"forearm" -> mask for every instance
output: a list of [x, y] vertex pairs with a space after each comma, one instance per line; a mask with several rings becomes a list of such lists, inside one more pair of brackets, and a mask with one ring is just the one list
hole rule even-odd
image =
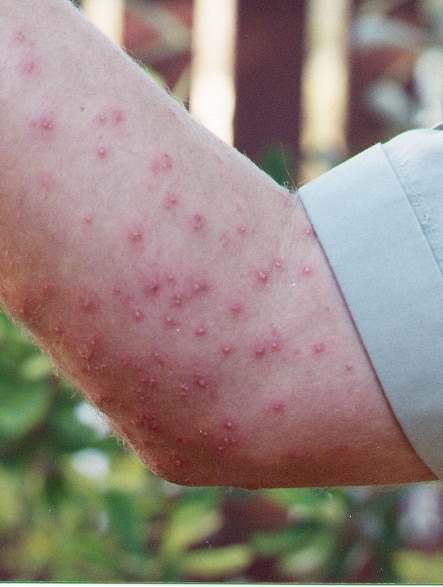
[[[246, 159], [202, 129], [131, 61], [90, 27], [64, 0], [0, 1], [0, 105], [0, 255], [1, 300], [11, 314], [25, 324], [52, 357], [109, 417], [116, 428], [156, 472], [182, 483], [260, 485], [344, 483], [370, 479], [370, 464], [377, 462], [383, 483], [430, 475], [403, 438], [387, 406], [333, 278], [301, 207]], [[384, 455], [371, 455], [369, 447], [380, 439]], [[400, 454], [401, 462], [392, 469], [391, 464]], [[373, 424], [360, 427], [370, 417]]]
[[[226, 361], [238, 362], [233, 348], [239, 346], [236, 320], [248, 300], [250, 317], [256, 313], [256, 293], [263, 299], [272, 294], [262, 291], [274, 259], [279, 258], [277, 231], [283, 227], [284, 194], [252, 165], [192, 122], [188, 115], [136, 66], [98, 34], [62, 0], [44, 0], [38, 3], [2, 2], [1, 15], [1, 161], [0, 246], [1, 296], [8, 311], [25, 325], [65, 371], [111, 419], [115, 426], [156, 470], [169, 467], [162, 445], [177, 446], [180, 426], [186, 439], [190, 433], [189, 414], [193, 414], [192, 434], [204, 436], [213, 413], [228, 421], [233, 408], [223, 407], [225, 386], [243, 384], [226, 368]], [[261, 233], [262, 218], [269, 220], [268, 234]], [[248, 281], [255, 285], [254, 300], [249, 300]], [[224, 441], [216, 439], [215, 451]], [[243, 274], [244, 284], [235, 282]]]

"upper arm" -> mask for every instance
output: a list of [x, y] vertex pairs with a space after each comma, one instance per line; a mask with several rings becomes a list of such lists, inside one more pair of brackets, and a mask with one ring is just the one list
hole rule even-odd
[[[133, 64], [85, 24], [65, 3], [48, 0], [35, 9], [35, 24], [29, 23], [12, 7], [2, 15], [10, 25], [1, 31], [2, 60], [0, 100], [5, 114], [0, 124], [0, 191], [1, 297], [9, 312], [25, 324], [41, 344], [101, 410], [155, 472], [179, 483], [275, 486], [402, 482], [430, 475], [403, 436], [387, 404], [333, 276], [301, 204], [239, 154], [218, 141], [196, 123]], [[49, 5], [55, 15], [46, 18]]]

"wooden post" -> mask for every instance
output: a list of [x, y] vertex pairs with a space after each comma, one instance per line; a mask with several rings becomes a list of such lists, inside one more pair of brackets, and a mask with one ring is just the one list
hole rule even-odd
[[236, 83], [237, 93], [237, 102], [235, 120], [235, 146], [260, 165], [266, 165], [266, 158], [270, 149], [274, 149], [276, 154], [286, 159], [288, 181], [294, 176], [295, 170], [290, 157], [297, 158], [300, 129], [300, 97], [302, 65], [303, 61], [305, 0], [274, 0], [268, 2], [256, 0], [239, 0], [238, 19]]
[[87, 17], [105, 34], [116, 44], [121, 45], [123, 37], [123, 17], [125, 4], [124, 0], [82, 0], [81, 6]]

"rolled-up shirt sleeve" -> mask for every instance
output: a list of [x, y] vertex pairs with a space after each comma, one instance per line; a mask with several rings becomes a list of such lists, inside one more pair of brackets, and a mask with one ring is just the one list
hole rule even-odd
[[416, 130], [404, 134], [383, 145], [377, 144], [299, 189], [300, 198], [316, 232], [380, 383], [400, 425], [417, 453], [438, 478], [443, 478], [443, 173], [443, 132], [436, 130]]

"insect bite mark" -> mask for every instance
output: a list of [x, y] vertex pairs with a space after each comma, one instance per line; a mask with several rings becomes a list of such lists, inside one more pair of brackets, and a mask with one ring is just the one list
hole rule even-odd
[[53, 138], [53, 135], [56, 128], [55, 118], [52, 113], [43, 113], [38, 116], [31, 119], [30, 123], [30, 127], [31, 135], [35, 138], [47, 140]]
[[173, 166], [172, 158], [169, 154], [165, 153], [161, 153], [153, 159], [150, 165], [150, 170], [156, 175], [170, 170]]
[[178, 195], [174, 192], [167, 192], [163, 199], [163, 208], [167, 210], [171, 210], [175, 209], [178, 205], [179, 203], [179, 199]]
[[194, 232], [198, 232], [202, 230], [204, 222], [204, 218], [202, 214], [198, 213], [197, 213], [195, 214], [194, 214], [191, 220], [191, 225]]
[[318, 355], [323, 353], [326, 351], [326, 347], [325, 343], [321, 342], [312, 345], [312, 349], [315, 355]]

